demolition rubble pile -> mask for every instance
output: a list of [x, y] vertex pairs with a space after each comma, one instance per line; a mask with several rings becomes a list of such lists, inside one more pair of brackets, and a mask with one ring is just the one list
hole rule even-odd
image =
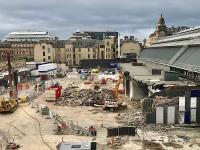
[[125, 126], [138, 126], [142, 125], [142, 116], [141, 112], [129, 112], [122, 114], [118, 114], [117, 118], [116, 116], [115, 119], [118, 124], [121, 124]]
[[72, 86], [70, 86], [64, 90], [63, 94], [59, 99], [57, 104], [62, 106], [67, 105], [84, 106], [94, 106], [95, 104], [99, 105], [103, 105], [105, 101], [113, 101], [113, 92], [112, 90], [104, 89], [97, 90], [91, 89], [78, 89], [78, 87]]
[[172, 125], [146, 125], [143, 127], [143, 131], [147, 131], [146, 132], [150, 131], [159, 132], [163, 132], [176, 131], [181, 129], [182, 128]]
[[156, 106], [162, 106], [166, 105], [169, 106], [176, 106], [177, 105], [178, 107], [178, 97], [171, 98], [167, 97], [160, 96], [156, 96], [154, 100], [155, 107]]

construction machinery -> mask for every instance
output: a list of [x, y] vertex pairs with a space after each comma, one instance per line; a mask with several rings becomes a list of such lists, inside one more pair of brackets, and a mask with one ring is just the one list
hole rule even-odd
[[123, 82], [125, 77], [124, 76], [122, 72], [120, 70], [119, 75], [119, 77], [116, 84], [114, 89], [113, 90], [113, 97], [114, 101], [105, 101], [104, 105], [104, 109], [106, 110], [110, 110], [114, 111], [119, 109], [123, 109], [127, 107], [126, 105], [122, 105], [124, 100], [119, 100], [119, 87], [122, 82]]
[[6, 99], [3, 97], [1, 97], [0, 100], [0, 113], [13, 112], [17, 109], [18, 105], [18, 103], [16, 99], [12, 98]]
[[[2, 98], [4, 97], [0, 98], [0, 113], [13, 112], [15, 111], [18, 106], [17, 95], [17, 78], [16, 80], [17, 76], [17, 72], [12, 71], [11, 61], [10, 59], [10, 55], [11, 54], [7, 53], [8, 66], [8, 70], [9, 76], [8, 75], [9, 81], [9, 88], [10, 88], [9, 92], [10, 98], [8, 99]], [[13, 86], [12, 82], [13, 80], [14, 78], [14, 82], [15, 86]]]
[[8, 131], [8, 133], [6, 132], [2, 132], [4, 131], [0, 130], [0, 141], [1, 145], [0, 143], [0, 149], [2, 150], [2, 148], [5, 148], [5, 150], [15, 150], [20, 148], [21, 146], [15, 143], [14, 139], [11, 141], [10, 135]]
[[55, 119], [57, 126], [56, 130], [54, 130], [56, 135], [59, 135], [68, 134], [69, 130], [69, 128], [65, 121], [59, 116], [57, 115], [55, 115]]
[[[22, 97], [18, 98], [18, 94], [17, 87], [18, 81], [17, 77], [18, 79], [17, 73], [18, 71], [17, 70], [13, 70], [11, 64], [10, 54], [8, 53], [7, 52], [8, 67], [8, 71], [9, 75], [8, 73], [9, 85], [9, 97], [11, 98], [8, 98], [0, 97], [0, 113], [4, 113], [13, 112], [17, 109], [18, 105], [18, 100], [20, 100], [22, 102], [26, 102], [28, 101], [28, 97], [26, 96], [27, 97]], [[13, 82], [14, 80], [14, 84], [13, 86]]]

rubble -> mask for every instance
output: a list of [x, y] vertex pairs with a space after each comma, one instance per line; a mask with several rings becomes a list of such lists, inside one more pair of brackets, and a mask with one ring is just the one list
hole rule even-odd
[[168, 147], [171, 147], [175, 149], [179, 149], [183, 148], [183, 146], [179, 144], [172, 142], [167, 142], [162, 144]]
[[78, 89], [78, 87], [74, 86], [70, 86], [64, 90], [63, 94], [59, 99], [57, 103], [57, 105], [61, 105], [62, 106], [67, 105], [84, 106], [94, 106], [95, 104], [99, 105], [103, 105], [105, 101], [113, 101], [113, 92], [112, 90], [104, 89], [97, 89], [99, 90], [91, 89]]
[[154, 100], [155, 107], [156, 106], [161, 106], [165, 105], [170, 106], [176, 106], [177, 105], [178, 107], [178, 97], [172, 98], [160, 96], [156, 96]]
[[142, 116], [141, 112], [127, 112], [129, 113], [120, 114], [119, 113], [117, 117], [115, 117], [117, 123], [122, 124], [125, 126], [138, 126], [142, 124]]
[[152, 141], [144, 140], [143, 143], [143, 147], [144, 149], [155, 150], [163, 150], [163, 148], [161, 144], [159, 143], [154, 142]]
[[142, 127], [143, 131], [147, 132], [147, 131], [162, 132], [176, 131], [180, 129], [180, 127], [178, 127], [171, 125], [146, 125]]

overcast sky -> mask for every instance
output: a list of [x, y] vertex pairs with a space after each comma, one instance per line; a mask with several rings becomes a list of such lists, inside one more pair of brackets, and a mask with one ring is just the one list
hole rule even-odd
[[61, 39], [67, 39], [74, 31], [91, 30], [114, 30], [118, 31], [123, 35], [127, 34], [132, 35], [140, 39], [147, 37], [154, 30], [160, 14], [163, 13], [167, 26], [177, 26], [181, 25], [198, 26], [200, 22], [199, 16], [200, 12], [199, 5], [200, 7], [200, 0], [0, 0], [0, 38], [1, 38], [11, 31], [22, 31], [31, 30], [48, 31], [54, 35], [58, 36]]

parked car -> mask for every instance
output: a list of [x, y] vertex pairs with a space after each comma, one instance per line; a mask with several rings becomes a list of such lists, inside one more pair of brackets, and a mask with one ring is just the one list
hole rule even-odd
[[4, 75], [0, 73], [0, 79], [3, 79], [4, 77]]
[[88, 70], [86, 69], [79, 69], [78, 72], [79, 74], [88, 73]]
[[111, 70], [113, 69], [105, 71], [104, 70], [104, 74], [107, 75], [114, 75], [115, 74], [115, 70]]

